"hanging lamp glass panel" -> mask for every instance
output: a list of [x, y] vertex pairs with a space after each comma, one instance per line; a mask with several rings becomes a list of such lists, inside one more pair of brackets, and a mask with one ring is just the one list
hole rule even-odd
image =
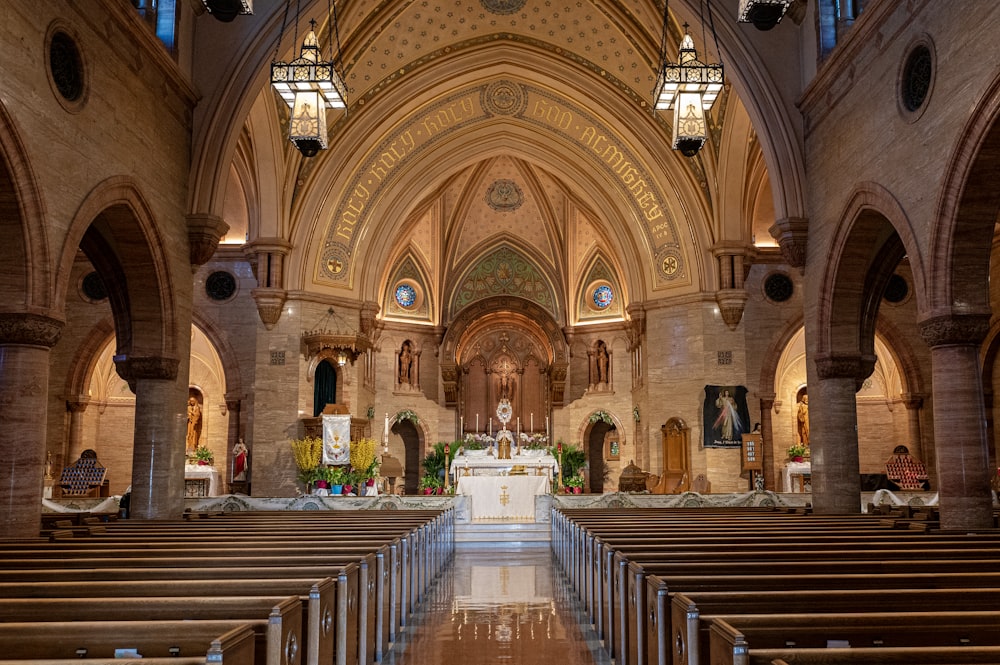
[[321, 61], [317, 38], [314, 31], [310, 30], [303, 42], [299, 58], [287, 63], [281, 61], [273, 62], [271, 66], [271, 81], [273, 86], [285, 102], [292, 108], [295, 104], [295, 93], [302, 91], [315, 91], [321, 95], [326, 108], [346, 108], [346, 86], [336, 70], [332, 61]]
[[686, 156], [694, 156], [707, 140], [707, 121], [706, 112], [711, 108], [723, 87], [724, 75], [722, 64], [706, 64], [699, 61], [691, 36], [686, 32], [680, 44], [678, 63], [663, 62], [654, 91], [654, 109], [659, 110], [673, 110], [674, 134], [672, 148], [680, 151]]

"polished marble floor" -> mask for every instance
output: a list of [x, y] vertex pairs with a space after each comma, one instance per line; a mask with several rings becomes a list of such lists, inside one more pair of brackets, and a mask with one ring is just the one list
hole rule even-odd
[[399, 641], [385, 660], [386, 665], [477, 665], [491, 663], [515, 663], [519, 665], [570, 663], [577, 665], [609, 665], [610, 661], [598, 651], [595, 634], [585, 623], [579, 606], [547, 549], [457, 552], [453, 562], [435, 583]]

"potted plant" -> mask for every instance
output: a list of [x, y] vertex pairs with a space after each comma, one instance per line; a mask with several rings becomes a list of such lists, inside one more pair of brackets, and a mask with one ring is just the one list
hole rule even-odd
[[322, 438], [307, 436], [303, 438], [290, 441], [294, 460], [298, 470], [298, 480], [304, 484], [308, 490], [311, 483], [317, 479], [316, 472], [320, 465], [322, 457]]
[[564, 484], [566, 493], [581, 494], [583, 489], [584, 480], [582, 476], [578, 475], [575, 475], [565, 479]]
[[213, 462], [213, 454], [209, 448], [200, 445], [193, 451], [193, 457], [198, 465], [211, 465]]
[[330, 490], [331, 494], [340, 494], [342, 489], [339, 489], [343, 483], [343, 469], [339, 466], [321, 466], [316, 469], [316, 485], [321, 488], [325, 487]]
[[808, 453], [808, 449], [805, 445], [799, 444], [794, 444], [787, 449], [788, 458], [795, 462], [802, 462]]
[[436, 493], [437, 488], [441, 486], [440, 480], [435, 477], [429, 475], [425, 475], [420, 478], [418, 487], [422, 494], [428, 495]]

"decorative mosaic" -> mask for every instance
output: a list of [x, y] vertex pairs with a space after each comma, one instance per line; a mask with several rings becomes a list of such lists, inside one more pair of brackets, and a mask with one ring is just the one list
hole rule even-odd
[[612, 303], [614, 299], [614, 292], [612, 288], [606, 284], [602, 284], [593, 290], [592, 296], [595, 306], [602, 310], [608, 308]]
[[683, 259], [677, 247], [671, 247], [661, 252], [657, 255], [656, 264], [657, 272], [663, 279], [670, 280], [676, 280], [684, 275]]
[[487, 85], [483, 91], [480, 102], [486, 112], [496, 115], [514, 115], [523, 113], [527, 105], [527, 97], [522, 86], [510, 81], [500, 80]]
[[469, 304], [487, 298], [499, 295], [511, 295], [521, 297], [536, 303], [546, 309], [558, 320], [558, 310], [553, 289], [541, 270], [524, 257], [509, 247], [502, 247], [485, 256], [464, 275], [452, 298], [451, 311], [456, 313]]
[[500, 179], [492, 183], [487, 190], [485, 199], [488, 206], [494, 210], [500, 212], [510, 212], [518, 209], [523, 203], [523, 192], [513, 180], [505, 179]]
[[398, 265], [389, 282], [389, 289], [385, 297], [384, 311], [389, 315], [428, 320], [430, 313], [430, 308], [428, 304], [426, 280], [412, 255], [407, 255]]

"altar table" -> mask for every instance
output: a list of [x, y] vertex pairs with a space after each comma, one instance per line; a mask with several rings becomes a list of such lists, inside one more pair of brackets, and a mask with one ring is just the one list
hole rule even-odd
[[470, 516], [472, 520], [535, 521], [535, 496], [549, 493], [550, 483], [548, 476], [459, 476], [456, 494], [470, 496]]
[[516, 466], [524, 467], [525, 473], [530, 476], [545, 476], [551, 480], [558, 469], [557, 459], [549, 455], [524, 454], [520, 455], [512, 454], [511, 459], [499, 459], [488, 455], [483, 451], [475, 451], [474, 454], [457, 455], [453, 458], [450, 468], [453, 478], [457, 481], [460, 477], [475, 476], [506, 475]]
[[795, 462], [789, 461], [783, 469], [783, 491], [788, 492], [801, 492], [805, 491], [806, 478], [811, 477], [811, 462]]
[[210, 465], [196, 465], [186, 464], [185, 469], [185, 497], [210, 497], [219, 496], [221, 492], [220, 474], [216, 468]]

